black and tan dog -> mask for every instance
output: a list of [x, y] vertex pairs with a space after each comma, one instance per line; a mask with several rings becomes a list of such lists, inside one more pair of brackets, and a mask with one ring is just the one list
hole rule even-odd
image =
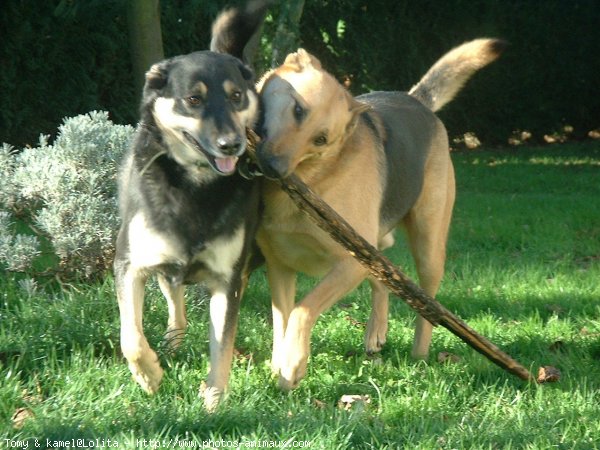
[[[474, 72], [497, 58], [504, 46], [503, 41], [480, 39], [462, 45], [442, 57], [410, 92], [375, 92], [354, 98], [323, 68], [318, 60], [303, 50], [288, 55], [283, 65], [268, 73], [259, 84], [265, 114], [263, 132], [265, 139], [257, 154], [263, 170], [275, 176], [285, 176], [294, 172], [343, 217], [365, 238], [381, 250], [393, 245], [393, 230], [401, 225], [406, 231], [422, 287], [430, 296], [435, 296], [443, 276], [446, 242], [455, 195], [454, 175], [446, 130], [434, 112], [450, 101]], [[266, 210], [258, 234], [258, 242], [265, 256], [272, 295], [274, 331], [273, 368], [280, 373], [280, 386], [285, 389], [294, 388], [305, 374], [312, 328], [319, 315], [368, 276], [367, 271], [294, 205], [275, 183], [267, 183], [263, 195]], [[388, 292], [380, 282], [370, 278], [373, 309], [366, 329], [365, 344], [367, 352], [379, 351], [387, 338]], [[431, 323], [418, 318], [412, 355], [419, 358], [427, 356], [432, 334]], [[299, 304], [294, 304], [296, 271], [324, 277]]]
[[171, 58], [154, 65], [147, 73], [141, 106], [141, 120], [134, 139], [120, 171], [119, 188], [120, 213], [122, 224], [118, 237], [114, 267], [121, 320], [121, 347], [134, 378], [147, 393], [156, 393], [163, 375], [156, 353], [151, 349], [144, 334], [142, 321], [145, 283], [149, 275], [156, 274], [162, 291], [168, 303], [169, 318], [166, 339], [173, 349], [180, 343], [186, 326], [184, 295], [185, 284], [205, 281], [210, 292], [210, 372], [204, 394], [206, 407], [214, 408], [228, 383], [240, 301], [244, 285], [244, 278], [258, 222], [259, 189], [257, 185], [241, 177], [236, 171], [237, 162], [246, 149], [246, 128], [254, 126], [259, 114], [259, 99], [255, 89], [253, 72], [240, 60], [246, 46], [264, 18], [266, 3], [254, 1], [244, 10], [234, 9], [222, 14], [213, 27], [211, 50]]

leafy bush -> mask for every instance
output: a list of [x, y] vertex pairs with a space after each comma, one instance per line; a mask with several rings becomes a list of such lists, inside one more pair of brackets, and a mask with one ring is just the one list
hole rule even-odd
[[[39, 147], [23, 149], [20, 153], [5, 143], [0, 151], [0, 261], [8, 270], [38, 274], [42, 271], [48, 273], [57, 273], [64, 278], [78, 277], [87, 279], [96, 277], [109, 267], [114, 255], [114, 245], [118, 223], [116, 192], [117, 164], [125, 150], [133, 133], [132, 126], [115, 125], [110, 121], [106, 112], [92, 112], [88, 114], [65, 119], [59, 129], [55, 142], [49, 146], [47, 136], [41, 136]], [[42, 250], [49, 247], [51, 258]], [[40, 266], [39, 259], [46, 256]]]

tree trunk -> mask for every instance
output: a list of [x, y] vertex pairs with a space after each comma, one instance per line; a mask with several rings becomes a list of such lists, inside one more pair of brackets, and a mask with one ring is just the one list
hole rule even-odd
[[142, 89], [144, 84], [145, 74], [152, 64], [164, 59], [161, 29], [159, 0], [128, 0], [128, 7], [127, 11], [128, 23], [128, 27], [131, 61], [136, 92], [140, 95]]
[[297, 50], [299, 43], [299, 23], [302, 15], [304, 4], [304, 0], [290, 0], [281, 3], [277, 29], [273, 42], [272, 49], [272, 67], [282, 64], [287, 54]]

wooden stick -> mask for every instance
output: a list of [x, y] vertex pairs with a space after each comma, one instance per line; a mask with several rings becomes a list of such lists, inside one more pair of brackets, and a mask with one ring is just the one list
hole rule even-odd
[[[323, 201], [296, 175], [292, 174], [284, 179], [276, 179], [283, 190], [287, 193], [300, 209], [307, 213], [314, 221], [363, 265], [394, 294], [402, 299], [419, 314], [435, 325], [442, 325], [470, 346], [500, 367], [524, 380], [536, 382], [536, 378], [524, 367], [470, 327], [433, 298], [426, 294], [422, 289], [403, 273], [386, 257], [355, 231], [345, 220]], [[253, 152], [254, 146], [250, 145], [250, 155], [254, 158]]]

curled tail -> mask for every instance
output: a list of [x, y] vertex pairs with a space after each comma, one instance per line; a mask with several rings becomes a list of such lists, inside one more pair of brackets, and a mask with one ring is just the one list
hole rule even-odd
[[268, 6], [274, 1], [271, 0], [250, 0], [244, 8], [231, 8], [219, 14], [212, 26], [212, 37], [210, 45], [210, 50], [216, 52], [230, 54], [247, 63], [251, 60], [251, 55], [247, 53], [256, 50], [251, 48], [253, 39], [257, 35], [264, 20]]
[[507, 46], [506, 41], [495, 39], [477, 39], [458, 46], [447, 53], [435, 63], [416, 85], [411, 88], [409, 94], [420, 101], [433, 111], [437, 111], [453, 99], [470, 77], [477, 71], [498, 58]]

